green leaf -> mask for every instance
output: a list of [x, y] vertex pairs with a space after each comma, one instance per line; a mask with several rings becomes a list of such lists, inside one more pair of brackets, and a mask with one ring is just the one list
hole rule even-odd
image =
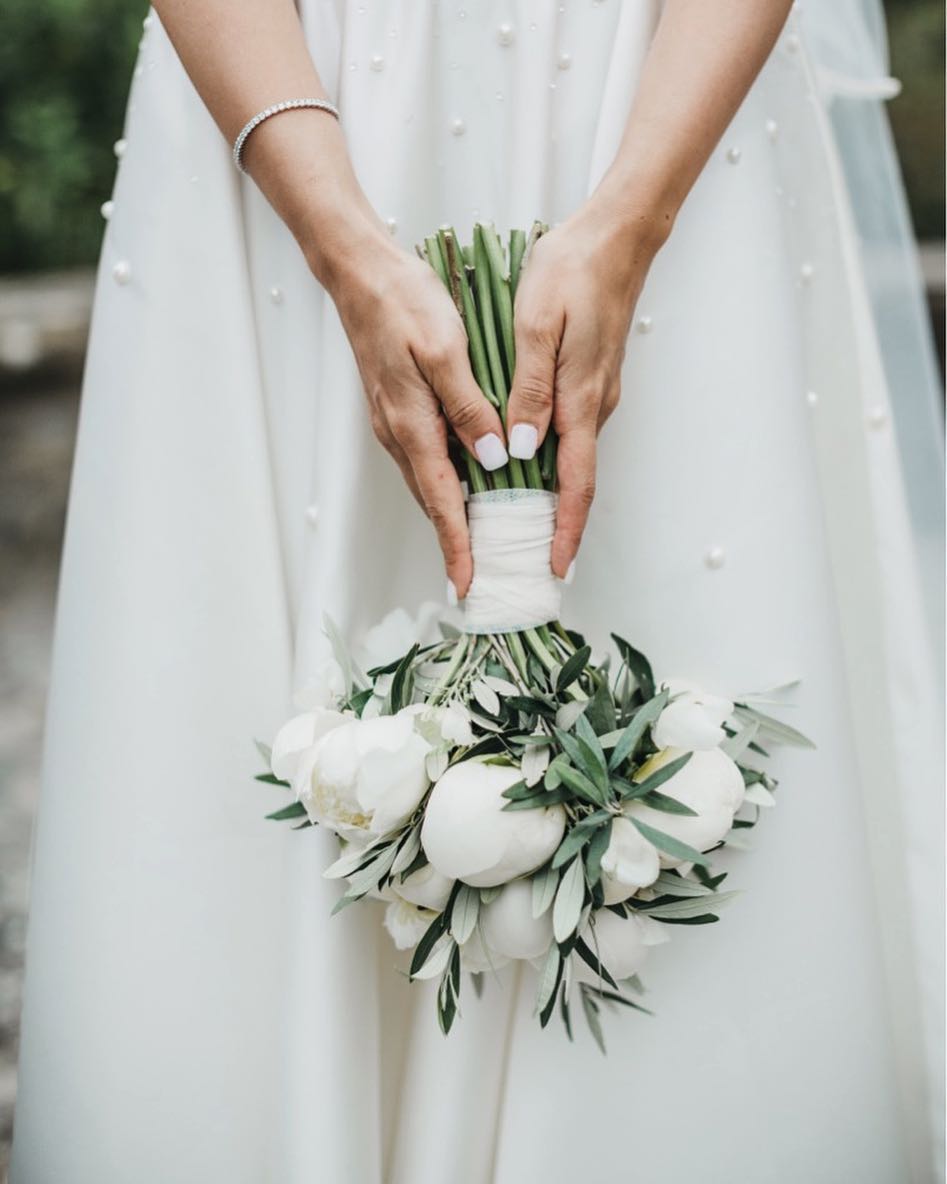
[[503, 807], [503, 811], [511, 811], [542, 808], [573, 801], [575, 795], [567, 789], [558, 788], [552, 791], [541, 791], [531, 796], [509, 802]]
[[625, 640], [613, 632], [611, 636], [622, 658], [634, 677], [645, 701], [653, 698], [655, 694], [655, 686], [653, 673], [648, 659]]
[[556, 942], [563, 942], [574, 932], [580, 916], [585, 894], [584, 866], [580, 857], [576, 856], [565, 870], [556, 893], [553, 909], [553, 931]]
[[597, 827], [601, 826], [601, 820], [593, 821], [590, 825], [588, 819], [583, 819], [568, 830], [553, 856], [551, 865], [553, 869], [559, 869], [581, 850], [591, 839]]
[[397, 852], [397, 844], [393, 842], [383, 848], [378, 856], [356, 872], [349, 878], [350, 886], [345, 895], [356, 897], [364, 894], [376, 886], [381, 879], [389, 870]]
[[753, 720], [734, 735], [728, 737], [719, 745], [719, 749], [735, 761], [750, 747], [760, 730], [761, 725], [759, 720]]
[[535, 1013], [539, 1015], [543, 1027], [547, 1021], [563, 971], [563, 960], [557, 945], [551, 945], [540, 973], [536, 1001]]
[[608, 783], [608, 767], [604, 751], [585, 713], [576, 722], [576, 734], [579, 743], [587, 753], [591, 766], [591, 775], [603, 793], [607, 795]]
[[421, 970], [439, 939], [447, 930], [447, 909], [436, 916], [420, 939], [413, 955], [409, 971], [409, 977], [413, 977]]
[[596, 681], [595, 690], [587, 706], [585, 715], [594, 730], [600, 737], [616, 727], [616, 711], [609, 687], [607, 677], [598, 677]]
[[674, 798], [653, 790], [637, 800], [657, 810], [672, 814], [686, 816], [697, 816], [698, 812]]
[[293, 819], [305, 816], [306, 812], [304, 805], [300, 802], [295, 802], [265, 816], [268, 820], [280, 821]]
[[576, 941], [575, 949], [580, 958], [588, 965], [591, 970], [605, 982], [617, 989], [617, 983], [604, 965], [600, 961], [597, 955], [584, 939], [580, 938]]
[[682, 897], [705, 897], [711, 893], [712, 889], [696, 881], [683, 876], [674, 871], [662, 871], [658, 878], [650, 887], [661, 895], [668, 895]]
[[260, 774], [255, 776], [254, 780], [266, 784], [278, 786], [287, 789], [291, 789], [291, 784], [284, 780], [278, 778], [271, 773]]
[[272, 764], [272, 748], [259, 740], [254, 740], [254, 744], [258, 752], [261, 756], [268, 769]]
[[601, 877], [601, 861], [609, 845], [612, 830], [613, 818], [609, 817], [593, 836], [585, 856], [587, 877], [590, 886], [594, 887], [599, 881]]
[[606, 1054], [606, 1048], [597, 1006], [587, 984], [583, 983], [580, 991], [584, 1014], [591, 1033], [602, 1054]]
[[693, 897], [689, 899], [642, 905], [636, 911], [658, 919], [690, 918], [706, 914], [709, 909], [718, 909], [742, 893], [739, 889], [725, 892]]
[[708, 857], [686, 843], [651, 826], [634, 816], [630, 815], [632, 821], [642, 835], [660, 850], [673, 857], [706, 867], [710, 867], [710, 861]]
[[395, 714], [410, 702], [411, 686], [411, 669], [420, 647], [416, 643], [400, 661], [393, 677], [392, 683], [388, 698], [391, 713]]
[[598, 989], [590, 985], [590, 990], [594, 990], [596, 995], [601, 999], [621, 1004], [649, 1015], [654, 1015], [653, 1011], [617, 992], [604, 989]]
[[558, 870], [548, 867], [536, 873], [532, 878], [532, 917], [537, 918], [543, 915], [552, 904], [560, 878]]
[[584, 670], [591, 656], [591, 646], [585, 645], [570, 656], [563, 665], [556, 680], [556, 691], [560, 694], [578, 678]]
[[737, 703], [735, 710], [736, 717], [759, 722], [762, 732], [765, 736], [783, 743], [812, 750], [816, 748], [815, 743], [802, 733], [779, 720], [762, 712], [746, 703]]
[[670, 693], [665, 690], [652, 698], [637, 711], [612, 750], [608, 765], [612, 771], [617, 770], [625, 760], [631, 757], [648, 728], [655, 722], [666, 705]]
[[655, 791], [658, 787], [670, 780], [688, 763], [693, 754], [688, 752], [663, 765], [654, 772], [641, 781], [633, 783], [634, 787], [634, 793], [625, 791], [623, 798], [640, 798]]
[[605, 804], [605, 797], [591, 781], [576, 769], [568, 765], [561, 765], [558, 770], [558, 775], [563, 783], [576, 795], [585, 800], [596, 805], [600, 806]]
[[450, 932], [458, 944], [462, 944], [469, 939], [476, 925], [480, 908], [480, 891], [464, 883], [455, 896], [450, 916]]

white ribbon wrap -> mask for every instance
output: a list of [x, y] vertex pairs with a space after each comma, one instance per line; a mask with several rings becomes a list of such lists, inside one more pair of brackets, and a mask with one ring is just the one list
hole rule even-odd
[[472, 494], [467, 505], [474, 573], [464, 605], [464, 630], [469, 633], [495, 633], [512, 632], [538, 626], [557, 619], [560, 613], [561, 583], [551, 570], [551, 547], [556, 521], [557, 495], [542, 490], [512, 489]]

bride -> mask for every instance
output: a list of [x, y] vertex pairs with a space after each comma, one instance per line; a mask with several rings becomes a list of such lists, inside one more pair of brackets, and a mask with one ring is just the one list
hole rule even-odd
[[[940, 1174], [937, 698], [916, 546], [923, 457], [912, 455], [908, 493], [898, 449], [907, 412], [893, 402], [828, 104], [831, 88], [874, 112], [880, 88], [848, 68], [872, 42], [869, 5], [814, 0], [787, 24], [788, 0], [494, 0], [299, 0], [163, 0], [146, 20], [101, 263], [64, 557], [34, 878], [12, 1184], [484, 1184], [624, 1180], [924, 1183]], [[719, 927], [681, 927], [648, 968], [650, 1017], [624, 1016], [610, 1027], [607, 1059], [579, 1032], [574, 1045], [534, 1024], [526, 975], [491, 978], [446, 1040], [435, 1027], [427, 986], [405, 984], [370, 907], [331, 919], [330, 837], [268, 827], [250, 736], [269, 737], [324, 658], [323, 613], [355, 638], [394, 607], [466, 590], [472, 573], [462, 490], [447, 456], [445, 419], [487, 468], [533, 454], [552, 422], [560, 436], [561, 503], [551, 567], [569, 575], [567, 618], [601, 641], [607, 621], [674, 672], [731, 694], [802, 681], [782, 707], [819, 749], [779, 756], [780, 806], [755, 849], [727, 856], [733, 885], [749, 889]], [[442, 223], [528, 227], [535, 217], [552, 224], [525, 269], [514, 308], [518, 364], [506, 431], [474, 383], [454, 305], [411, 247]], [[301, 98], [318, 102], [273, 112], [246, 135], [235, 170], [230, 147], [257, 111]]]

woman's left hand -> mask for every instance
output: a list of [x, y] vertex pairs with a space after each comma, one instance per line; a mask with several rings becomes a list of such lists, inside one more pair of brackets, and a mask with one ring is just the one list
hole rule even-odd
[[516, 363], [508, 410], [507, 429], [510, 455], [527, 459], [537, 451], [551, 423], [559, 436], [558, 457], [559, 507], [551, 560], [554, 573], [564, 579], [578, 549], [595, 491], [597, 434], [619, 401], [621, 367], [634, 308], [650, 264], [666, 233], [656, 233], [650, 220], [617, 213], [603, 200], [594, 195], [574, 215], [535, 242], [517, 288], [514, 311]]

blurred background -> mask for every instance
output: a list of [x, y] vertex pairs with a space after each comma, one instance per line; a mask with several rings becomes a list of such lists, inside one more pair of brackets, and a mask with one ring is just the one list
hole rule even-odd
[[[96, 259], [116, 163], [113, 144], [121, 136], [126, 95], [146, 7], [135, 0], [4, 0], [0, 46], [0, 1176], [3, 1180], [11, 1127], [28, 888], [29, 842], [36, 794], [56, 583]], [[903, 92], [888, 105], [907, 186], [931, 314], [943, 368], [944, 8], [940, 0], [886, 0], [893, 74], [903, 82]]]

